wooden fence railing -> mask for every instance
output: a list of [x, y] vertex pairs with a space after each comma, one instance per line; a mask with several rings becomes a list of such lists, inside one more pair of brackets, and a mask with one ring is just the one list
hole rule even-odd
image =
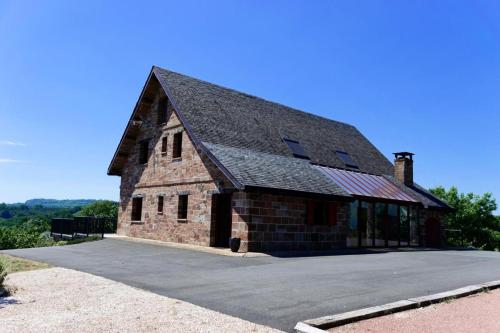
[[105, 233], [115, 233], [117, 226], [117, 218], [93, 217], [75, 217], [73, 218], [52, 218], [51, 223], [51, 236], [67, 237], [71, 237], [71, 238], [94, 235], [101, 235], [102, 239]]

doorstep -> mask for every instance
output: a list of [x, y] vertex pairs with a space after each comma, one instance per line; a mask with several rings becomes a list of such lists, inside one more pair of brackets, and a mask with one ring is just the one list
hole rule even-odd
[[183, 249], [226, 256], [237, 257], [244, 257], [249, 258], [270, 256], [264, 253], [250, 252], [243, 253], [237, 252], [233, 252], [228, 248], [223, 248], [209, 247], [197, 245], [164, 241], [141, 238], [127, 236], [115, 234], [105, 234], [104, 238], [112, 239], [116, 239], [147, 244]]

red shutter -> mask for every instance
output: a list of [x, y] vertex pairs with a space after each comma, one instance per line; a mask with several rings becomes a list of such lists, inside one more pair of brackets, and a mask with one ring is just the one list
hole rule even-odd
[[313, 225], [314, 223], [314, 216], [315, 202], [313, 201], [309, 201], [307, 207], [307, 224], [309, 225]]
[[330, 202], [328, 206], [328, 221], [329, 225], [333, 225], [332, 226], [337, 224], [337, 203]]

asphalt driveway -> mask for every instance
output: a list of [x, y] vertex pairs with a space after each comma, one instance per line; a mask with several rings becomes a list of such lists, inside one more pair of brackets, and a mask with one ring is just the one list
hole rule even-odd
[[4, 253], [87, 272], [160, 294], [179, 299], [251, 321], [290, 331], [298, 321], [351, 310], [439, 292], [473, 284], [500, 279], [500, 253], [480, 251], [415, 251], [286, 258], [272, 257], [257, 257], [253, 258], [231, 257], [114, 239], [101, 240], [69, 246], [1, 251]]

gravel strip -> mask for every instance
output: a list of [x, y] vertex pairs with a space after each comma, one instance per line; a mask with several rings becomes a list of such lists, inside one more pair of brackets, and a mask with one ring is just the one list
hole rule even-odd
[[2, 333], [14, 332], [118, 332], [281, 332], [274, 329], [210, 310], [182, 301], [162, 296], [138, 289], [110, 280], [85, 273], [62, 268], [50, 268], [34, 271], [15, 273], [8, 276], [6, 283], [10, 288], [15, 290], [12, 296], [0, 299], [0, 329]]
[[489, 292], [481, 293], [443, 303], [436, 304], [421, 308], [397, 313], [381, 317], [366, 320], [330, 329], [329, 332], [334, 333], [381, 333], [394, 332], [417, 333], [437, 332], [444, 333], [485, 333], [500, 332], [500, 289], [496, 289]]

